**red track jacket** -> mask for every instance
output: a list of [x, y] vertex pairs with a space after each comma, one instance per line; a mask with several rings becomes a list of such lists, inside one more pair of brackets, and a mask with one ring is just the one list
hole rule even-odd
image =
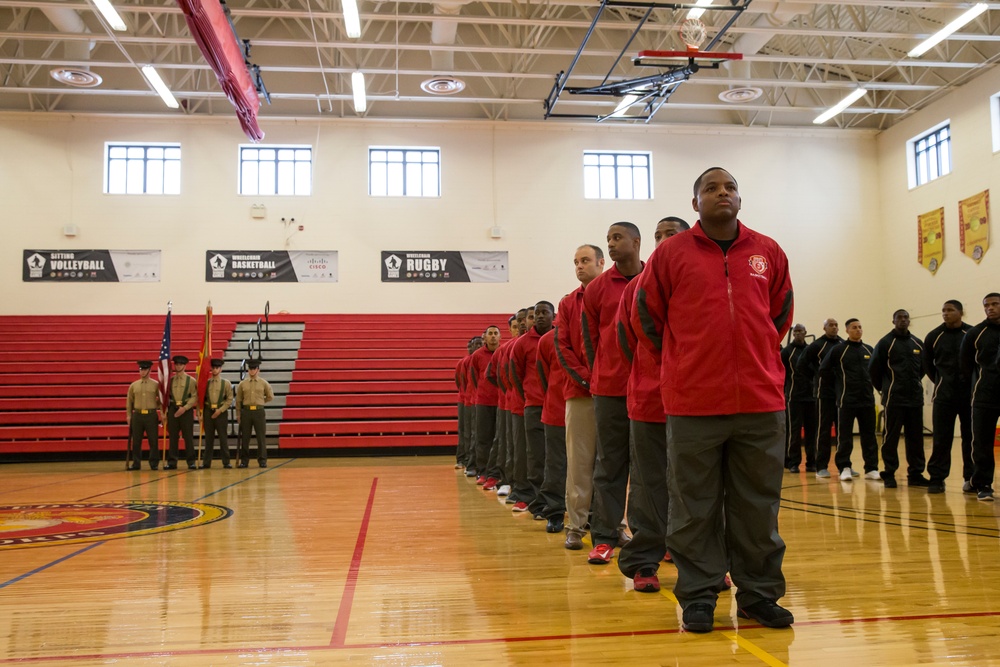
[[555, 346], [555, 330], [554, 328], [541, 337], [538, 344], [536, 362], [540, 384], [545, 393], [541, 421], [549, 426], [565, 427], [565, 411], [566, 403], [564, 392], [567, 380], [565, 373], [557, 357]]
[[566, 374], [566, 380], [564, 384], [564, 396], [566, 400], [574, 398], [590, 396], [591, 371], [586, 361], [581, 319], [584, 290], [582, 286], [562, 298], [558, 306], [558, 322], [555, 328], [555, 345], [558, 359]]
[[630, 279], [621, 274], [617, 266], [613, 265], [589, 284], [584, 294], [581, 322], [587, 361], [592, 373], [590, 392], [594, 395], [616, 397], [626, 396], [629, 373], [629, 365], [623, 356], [618, 342], [616, 325], [618, 309], [621, 297]]

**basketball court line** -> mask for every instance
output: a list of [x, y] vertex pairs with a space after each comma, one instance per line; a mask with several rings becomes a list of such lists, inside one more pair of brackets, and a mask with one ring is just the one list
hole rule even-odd
[[345, 646], [348, 626], [359, 574], [360, 566], [371, 517], [374, 498], [379, 478], [375, 476], [373, 480], [348, 574], [330, 643], [330, 647], [341, 648]]

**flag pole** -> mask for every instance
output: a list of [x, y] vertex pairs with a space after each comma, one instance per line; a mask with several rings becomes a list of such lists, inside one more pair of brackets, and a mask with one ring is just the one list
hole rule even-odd
[[212, 309], [211, 301], [209, 301], [206, 308], [205, 325], [202, 344], [199, 354], [199, 361], [196, 371], [196, 385], [197, 403], [196, 412], [199, 422], [199, 435], [197, 459], [199, 469], [202, 465], [203, 447], [203, 442], [205, 430], [204, 415], [204, 404], [207, 397], [207, 374], [211, 373], [210, 369], [205, 366], [211, 362], [211, 331]]
[[[163, 429], [163, 435], [161, 451], [162, 455], [161, 460], [165, 469], [168, 464], [168, 439], [167, 412], [169, 408], [168, 402], [170, 389], [169, 382], [169, 371], [168, 369], [167, 376], [163, 381], [167, 397], [161, 397], [161, 418]], [[170, 339], [165, 330], [164, 343], [167, 346], [165, 352], [167, 360], [167, 364], [160, 364], [160, 372], [165, 368], [169, 369], [169, 353]], [[167, 303], [168, 309], [168, 322], [172, 311], [172, 300]], [[161, 359], [164, 352], [161, 348]]]

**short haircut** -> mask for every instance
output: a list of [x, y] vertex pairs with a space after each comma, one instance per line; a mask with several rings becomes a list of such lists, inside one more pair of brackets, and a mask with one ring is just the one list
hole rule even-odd
[[537, 304], [532, 304], [523, 309], [526, 311], [532, 311], [535, 309], [535, 305]]
[[552, 312], [555, 313], [555, 307], [551, 302], [543, 300], [541, 300], [536, 303], [536, 306], [541, 305], [547, 305]]
[[852, 323], [856, 322], [860, 322], [858, 318], [849, 318], [845, 323], [845, 328], [849, 327]]
[[639, 228], [634, 224], [630, 222], [626, 221], [620, 221], [618, 222], [612, 223], [609, 227], [619, 226], [627, 230], [630, 236], [634, 238], [641, 238], [641, 234]]
[[1000, 293], [994, 292], [990, 292], [992, 293], [988, 293], [983, 299], [984, 304], [986, 300], [992, 297], [999, 298], [1000, 298]]
[[584, 244], [577, 249], [588, 248], [593, 250], [595, 254], [595, 259], [598, 261], [603, 260], [604, 256], [603, 250], [598, 246], [591, 244]]
[[950, 304], [954, 306], [958, 310], [961, 312], [964, 312], [963, 304], [959, 301], [954, 299], [950, 299], [945, 302], [945, 304]]
[[723, 171], [730, 175], [733, 179], [734, 183], [736, 183], [738, 189], [738, 183], [731, 173], [727, 170], [721, 167], [710, 167], [703, 172], [699, 175], [694, 183], [693, 190], [695, 198], [697, 197], [700, 187], [702, 180], [706, 174], [712, 171], [719, 170]]
[[500, 329], [499, 326], [495, 325], [490, 325], [488, 326], [487, 326], [484, 332], [484, 334], [488, 332], [491, 329], [497, 329], [499, 333]]
[[510, 325], [510, 323], [515, 321], [517, 318], [515, 314], [508, 319], [508, 325]]
[[667, 216], [658, 221], [657, 225], [662, 222], [675, 222], [683, 230], [690, 230], [690, 224], [684, 220], [678, 217], [674, 216]]
[[899, 309], [893, 312], [892, 318], [895, 319], [897, 315], [901, 313], [905, 313], [909, 315], [908, 311], [905, 309]]

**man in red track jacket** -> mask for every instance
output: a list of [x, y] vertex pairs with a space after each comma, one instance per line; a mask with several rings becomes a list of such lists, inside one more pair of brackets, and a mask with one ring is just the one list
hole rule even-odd
[[693, 229], [664, 241], [653, 253], [639, 280], [633, 322], [642, 342], [661, 352], [661, 392], [667, 417], [669, 513], [667, 545], [679, 572], [674, 592], [683, 609], [683, 626], [693, 632], [711, 632], [718, 592], [724, 589], [727, 566], [737, 587], [737, 614], [770, 627], [786, 627], [794, 621], [792, 614], [775, 603], [786, 592], [782, 564], [785, 549], [777, 524], [784, 457], [784, 415], [783, 374], [779, 346], [792, 321], [793, 295], [786, 256], [775, 241], [744, 226], [737, 218], [741, 200], [736, 180], [723, 168], [710, 168], [695, 180], [693, 204], [701, 219]]
[[474, 461], [471, 465], [472, 469], [481, 475], [485, 473], [495, 433], [498, 393], [498, 387], [487, 379], [486, 370], [500, 342], [500, 332], [497, 326], [489, 326], [484, 333], [484, 345], [474, 353], [470, 365], [470, 372], [475, 388], [474, 400], [476, 415], [476, 431]]
[[[660, 378], [660, 358], [650, 347], [639, 345], [632, 321], [636, 289], [640, 281], [632, 280], [626, 287], [620, 303], [617, 317], [618, 339], [624, 358], [630, 366], [627, 393], [627, 403], [632, 449], [628, 504], [632, 540], [621, 548], [618, 559], [619, 571], [633, 580], [634, 590], [641, 592], [658, 592], [660, 588], [657, 570], [666, 553], [665, 537], [667, 524], [668, 496], [666, 475], [667, 465], [667, 449], [664, 410], [659, 388]], [[667, 217], [658, 222], [654, 235], [655, 245], [691, 227], [687, 222], [677, 217]]]
[[555, 328], [540, 337], [537, 350], [536, 363], [540, 384], [544, 392], [541, 420], [544, 426], [545, 442], [544, 473], [540, 493], [544, 505], [542, 511], [547, 520], [546, 532], [557, 533], [564, 529], [567, 461], [566, 450], [566, 402], [564, 394], [566, 378], [555, 351]]
[[559, 318], [555, 331], [555, 345], [558, 359], [566, 375], [564, 394], [566, 401], [566, 454], [567, 458], [566, 499], [568, 522], [565, 548], [573, 550], [583, 549], [582, 539], [589, 517], [593, 487], [593, 471], [597, 437], [593, 403], [590, 392], [590, 370], [586, 363], [581, 322], [582, 304], [585, 287], [603, 271], [604, 265], [603, 251], [595, 245], [584, 245], [577, 249], [574, 260], [576, 275], [582, 286], [562, 298], [558, 307]]
[[629, 474], [629, 428], [626, 396], [629, 368], [618, 343], [616, 322], [619, 304], [626, 286], [641, 272], [644, 265], [640, 259], [640, 231], [631, 222], [619, 222], [610, 226], [607, 234], [608, 254], [614, 262], [613, 266], [592, 281], [585, 290], [581, 320], [587, 361], [592, 373], [591, 386], [598, 434], [594, 470], [594, 494], [592, 507], [591, 530], [593, 548], [587, 559], [591, 564], [606, 564], [610, 562], [615, 546], [626, 543], [624, 518]]

